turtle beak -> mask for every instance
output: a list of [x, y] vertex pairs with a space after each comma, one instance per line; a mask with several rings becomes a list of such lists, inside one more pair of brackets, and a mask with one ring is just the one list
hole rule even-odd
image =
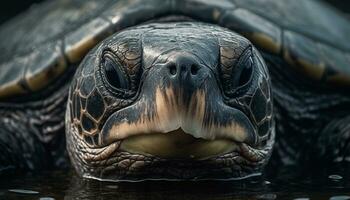
[[[150, 100], [144, 95], [136, 104], [116, 112], [109, 117], [102, 129], [100, 136], [100, 145], [104, 145], [136, 135], [162, 133], [170, 133], [180, 128], [185, 133], [191, 135], [196, 138], [201, 138], [206, 140], [227, 139], [238, 142], [242, 142], [253, 145], [257, 142], [255, 130], [250, 121], [240, 110], [226, 106], [224, 103], [215, 101], [210, 98], [206, 99], [206, 94], [202, 91], [197, 91], [191, 99], [188, 108], [182, 104], [177, 104], [176, 94], [172, 88], [168, 88], [163, 91], [158, 88], [155, 92], [155, 100]], [[206, 102], [212, 102], [208, 104]]]

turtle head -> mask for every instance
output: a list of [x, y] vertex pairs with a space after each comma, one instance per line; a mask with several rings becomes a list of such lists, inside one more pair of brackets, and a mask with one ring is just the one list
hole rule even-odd
[[167, 24], [152, 24], [131, 28], [116, 34], [103, 41], [85, 57], [76, 73], [71, 86], [66, 115], [67, 146], [71, 160], [76, 170], [80, 175], [92, 178], [114, 180], [170, 179], [240, 179], [260, 174], [270, 156], [274, 140], [274, 127], [272, 115], [272, 105], [269, 75], [263, 59], [249, 41], [235, 33], [219, 27], [197, 23], [169, 23]]

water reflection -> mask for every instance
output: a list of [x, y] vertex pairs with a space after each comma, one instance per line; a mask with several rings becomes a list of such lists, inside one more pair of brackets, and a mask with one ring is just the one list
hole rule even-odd
[[[1, 177], [0, 184], [0, 199], [89, 199], [98, 199], [102, 200], [107, 199], [153, 199], [200, 199], [204, 200], [235, 199], [345, 199], [350, 198], [350, 183], [348, 173], [342, 169], [348, 169], [348, 167], [341, 167], [340, 170], [333, 169], [320, 171], [314, 170], [300, 172], [296, 169], [287, 168], [276, 171], [274, 170], [262, 177], [239, 182], [230, 181], [226, 182], [209, 181], [205, 182], [168, 182], [150, 181], [138, 183], [120, 183], [102, 182], [91, 180], [82, 179], [78, 177], [71, 171], [63, 171], [45, 172], [38, 174], [17, 175], [5, 177]], [[25, 190], [27, 193], [20, 192]]]
[[229, 199], [239, 197], [250, 197], [250, 199], [255, 199], [254, 196], [258, 196], [267, 191], [266, 187], [260, 180], [248, 182], [171, 182], [150, 181], [138, 183], [103, 183], [95, 181], [87, 181], [74, 177], [71, 182], [71, 185], [66, 194], [66, 199], [109, 199], [113, 198], [118, 199], [194, 199]]

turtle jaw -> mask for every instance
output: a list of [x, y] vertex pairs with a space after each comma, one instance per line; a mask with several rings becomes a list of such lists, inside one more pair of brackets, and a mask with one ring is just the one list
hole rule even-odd
[[[240, 143], [229, 140], [206, 140], [195, 138], [179, 130], [166, 134], [160, 134], [168, 138], [162, 138], [155, 134], [132, 136], [126, 139], [114, 142], [106, 146], [100, 147], [91, 147], [79, 136], [77, 128], [69, 125], [67, 128], [71, 131], [67, 136], [67, 145], [72, 163], [79, 175], [86, 178], [107, 181], [133, 181], [156, 180], [239, 180], [260, 175], [271, 154], [273, 140], [273, 136], [263, 148], [254, 148], [244, 143]], [[171, 151], [159, 151], [170, 147], [171, 146], [163, 143], [158, 143], [158, 140], [162, 142], [166, 141], [174, 146], [184, 148], [177, 151], [174, 149], [167, 149]], [[214, 147], [221, 147], [215, 151], [202, 150], [203, 148]], [[177, 145], [170, 140], [175, 138], [183, 142]], [[156, 151], [152, 151], [149, 147], [153, 145]], [[147, 140], [153, 142], [147, 146]], [[161, 152], [161, 155], [154, 155]], [[142, 147], [142, 143], [146, 145]], [[164, 146], [157, 146], [160, 144]]]
[[120, 150], [134, 154], [149, 156], [153, 156], [165, 159], [174, 160], [181, 160], [204, 161], [210, 159], [214, 159], [234, 152], [249, 161], [258, 163], [264, 161], [265, 157], [258, 149], [256, 149], [245, 143], [239, 142], [229, 139], [217, 139], [211, 140], [193, 137], [191, 134], [185, 133], [181, 128], [167, 133], [161, 133], [143, 134], [132, 136], [120, 141]]
[[235, 142], [228, 139], [207, 140], [199, 138], [196, 138], [186, 133], [180, 128], [180, 129], [175, 130], [168, 133], [156, 133], [144, 135], [140, 135], [132, 136], [121, 141], [120, 150], [130, 152], [130, 153], [141, 154], [149, 156], [154, 156], [167, 159], [196, 159], [200, 160], [221, 155], [237, 150], [238, 146]]

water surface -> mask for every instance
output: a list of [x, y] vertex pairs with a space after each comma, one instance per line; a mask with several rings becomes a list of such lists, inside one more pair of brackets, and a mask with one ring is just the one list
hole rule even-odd
[[187, 182], [149, 181], [137, 183], [122, 183], [102, 182], [84, 179], [77, 177], [74, 172], [69, 170], [53, 171], [47, 171], [35, 174], [18, 174], [1, 177], [0, 184], [0, 199], [40, 199], [44, 200], [61, 199], [123, 199], [127, 200], [144, 199], [199, 199], [203, 200], [260, 199], [338, 199], [350, 199], [350, 173], [349, 167], [341, 167], [336, 169], [320, 170], [315, 168], [301, 172], [294, 168], [270, 169], [268, 173], [263, 176], [256, 178], [252, 178], [246, 181], [221, 181]]

